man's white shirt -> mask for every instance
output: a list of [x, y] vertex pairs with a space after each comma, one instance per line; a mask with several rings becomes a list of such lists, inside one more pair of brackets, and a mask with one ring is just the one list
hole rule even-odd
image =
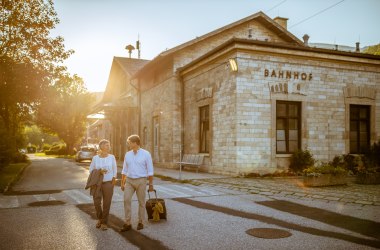
[[149, 176], [153, 176], [154, 172], [153, 171], [153, 166], [151, 154], [146, 150], [145, 150], [141, 148], [137, 150], [136, 154], [132, 151], [134, 150], [129, 151], [125, 154], [122, 172], [122, 174], [126, 175], [127, 177], [135, 179], [136, 178], [140, 178]]

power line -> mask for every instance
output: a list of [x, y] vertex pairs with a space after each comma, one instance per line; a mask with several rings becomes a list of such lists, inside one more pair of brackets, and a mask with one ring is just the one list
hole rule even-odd
[[304, 22], [320, 14], [329, 9], [334, 7], [339, 4], [345, 1], [346, 0], [341, 0], [341, 1], [334, 4], [324, 9], [309, 17], [289, 27], [290, 28], [291, 28]]
[[270, 12], [270, 11], [279, 6], [288, 0], [285, 0], [283, 1], [269, 9], [269, 10], [266, 11], [266, 13]]

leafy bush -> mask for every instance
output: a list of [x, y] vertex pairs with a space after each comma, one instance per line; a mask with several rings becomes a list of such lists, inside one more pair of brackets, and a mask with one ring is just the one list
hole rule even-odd
[[13, 160], [12, 158], [13, 163], [18, 163], [27, 162], [27, 155], [19, 152], [15, 153], [13, 156]]
[[365, 153], [362, 157], [362, 162], [363, 160], [364, 165], [362, 169], [359, 169], [359, 171], [364, 172], [380, 172], [380, 139], [378, 142], [373, 144]]
[[290, 159], [290, 164], [289, 169], [295, 173], [299, 173], [303, 171], [306, 168], [314, 165], [315, 161], [310, 151], [306, 149], [307, 150], [299, 150], [292, 154], [291, 158]]
[[56, 145], [52, 144], [55, 146], [52, 146], [49, 150], [45, 151], [45, 154], [48, 155], [65, 155], [67, 150], [66, 149], [66, 145], [64, 144], [54, 144]]
[[344, 161], [343, 156], [335, 156], [332, 161], [329, 162], [329, 166], [330, 165], [336, 168], [336, 167], [340, 167], [344, 168]]
[[349, 154], [344, 154], [343, 157], [344, 166], [347, 170], [353, 172], [351, 173], [356, 174], [358, 172], [358, 168], [359, 164], [358, 162], [359, 158]]
[[340, 166], [336, 167], [335, 167], [328, 163], [323, 163], [322, 165], [318, 166], [312, 166], [307, 168], [303, 170], [304, 175], [308, 176], [324, 174], [331, 174], [336, 175], [343, 174], [347, 173], [346, 169]]

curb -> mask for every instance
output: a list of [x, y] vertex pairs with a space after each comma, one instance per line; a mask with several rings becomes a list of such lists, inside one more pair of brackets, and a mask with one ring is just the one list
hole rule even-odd
[[18, 175], [15, 175], [13, 179], [10, 180], [8, 184], [7, 184], [2, 192], [4, 194], [8, 192], [13, 184], [18, 181], [21, 176], [25, 170], [25, 169], [31, 165], [31, 163], [29, 160], [28, 164], [23, 167], [17, 174]]

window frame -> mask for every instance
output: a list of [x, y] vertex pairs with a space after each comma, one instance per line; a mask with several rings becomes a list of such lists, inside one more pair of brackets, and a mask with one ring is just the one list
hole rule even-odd
[[[302, 129], [301, 124], [302, 126], [302, 102], [292, 101], [283, 101], [277, 100], [275, 105], [276, 105], [275, 123], [275, 127], [276, 135], [275, 133], [276, 149], [276, 154], [291, 154], [295, 152], [291, 151], [290, 152], [289, 145], [290, 144], [289, 133], [290, 129], [289, 128], [289, 120], [293, 119], [297, 119], [297, 150], [301, 149], [301, 138], [302, 132], [301, 134]], [[278, 123], [277, 123], [279, 119], [285, 120], [284, 127], [285, 125], [284, 131], [285, 129], [285, 140], [281, 140], [281, 141], [285, 141], [285, 151], [279, 151], [278, 148], [278, 142], [279, 142], [277, 134], [278, 129]], [[286, 112], [285, 116], [280, 116], [278, 113], [278, 105], [280, 104], [285, 104], [286, 106]], [[296, 105], [297, 107], [297, 116], [291, 116], [289, 113], [289, 105]]]
[[[199, 106], [199, 153], [209, 153], [210, 151], [209, 139], [210, 127], [210, 105]], [[207, 130], [204, 134], [203, 132], [204, 124], [206, 124], [207, 123]], [[207, 116], [203, 117], [204, 112], [202, 112], [203, 110], [207, 111]], [[205, 145], [203, 145], [203, 143], [204, 141]]]
[[[361, 146], [361, 142], [360, 127], [360, 123], [364, 121], [366, 124], [367, 137], [365, 141], [367, 150], [370, 146], [371, 123], [371, 107], [370, 105], [366, 105], [350, 104], [349, 107], [349, 150], [350, 154], [364, 154], [366, 149], [363, 150]], [[353, 132], [356, 132], [356, 137], [357, 149], [355, 152], [352, 148], [351, 132], [351, 122], [356, 122], [357, 130]], [[352, 116], [353, 109], [358, 109], [358, 118], [354, 119]], [[360, 111], [365, 109], [366, 113], [366, 118], [360, 118]]]

